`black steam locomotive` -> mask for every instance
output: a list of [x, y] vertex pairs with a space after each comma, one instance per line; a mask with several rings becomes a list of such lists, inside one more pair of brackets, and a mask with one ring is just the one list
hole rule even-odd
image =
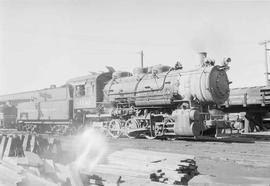
[[173, 67], [162, 65], [158, 65], [145, 68], [138, 68], [134, 69], [133, 73], [116, 71], [112, 68], [108, 67], [109, 71], [104, 73], [93, 73], [87, 76], [80, 77], [69, 80], [64, 86], [9, 95], [0, 96], [0, 103], [8, 102], [17, 107], [16, 118], [17, 126], [21, 129], [34, 129], [40, 132], [48, 131], [66, 131], [88, 125], [99, 127], [106, 128], [111, 136], [116, 137], [123, 135], [130, 137], [144, 136], [151, 139], [161, 136], [179, 135], [180, 136], [198, 136], [203, 134], [207, 130], [217, 126], [222, 126], [226, 123], [223, 118], [219, 113], [218, 108], [222, 104], [228, 99], [230, 91], [229, 86], [229, 81], [226, 73], [230, 59], [224, 59], [224, 65], [215, 65], [214, 60], [207, 58], [206, 53], [201, 53], [201, 65], [196, 69], [188, 71], [183, 70], [182, 66], [179, 62]]

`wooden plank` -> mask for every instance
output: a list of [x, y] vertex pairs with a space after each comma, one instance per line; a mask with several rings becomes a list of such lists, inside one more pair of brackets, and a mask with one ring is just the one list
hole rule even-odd
[[56, 172], [53, 160], [45, 159], [44, 160], [44, 167], [43, 171], [44, 169], [44, 173], [49, 174], [56, 173]]
[[178, 164], [180, 164], [182, 163], [178, 160], [174, 160], [168, 159], [170, 160], [164, 160], [157, 162], [153, 163], [145, 161], [142, 160], [142, 161], [134, 159], [131, 159], [127, 157], [108, 157], [108, 161], [107, 159], [108, 164], [120, 165], [122, 166], [133, 167], [130, 169], [143, 169], [148, 170], [155, 169], [159, 169], [161, 168], [165, 170], [175, 170], [178, 168]]
[[3, 157], [5, 150], [7, 142], [7, 136], [2, 136], [2, 138], [0, 146], [0, 158], [2, 161]]
[[20, 166], [17, 166], [17, 157], [5, 157], [5, 159], [1, 161], [1, 165], [2, 165], [20, 174], [22, 174], [24, 169]]
[[132, 176], [125, 175], [120, 177], [121, 176], [109, 173], [107, 173], [101, 172], [103, 173], [92, 171], [90, 172], [83, 172], [84, 174], [93, 175], [97, 175], [102, 178], [102, 182], [104, 186], [171, 186], [174, 184], [167, 184], [156, 182], [151, 181], [149, 178], [140, 178]]
[[36, 144], [36, 136], [34, 135], [31, 136], [30, 145], [30, 152], [34, 152], [36, 149], [35, 150]]
[[83, 186], [83, 183], [80, 177], [79, 171], [78, 170], [74, 164], [70, 164], [68, 167], [69, 173], [70, 176], [69, 176], [71, 184], [71, 186]]
[[245, 128], [244, 129], [245, 133], [248, 133], [250, 130], [249, 120], [245, 118], [244, 121], [244, 126]]
[[134, 153], [133, 156], [125, 153], [121, 153], [123, 154], [112, 154], [107, 157], [107, 159], [110, 163], [111, 162], [117, 161], [122, 159], [123, 160], [121, 163], [128, 162], [136, 164], [136, 163], [141, 164], [148, 164], [152, 163], [153, 164], [161, 162], [168, 162], [168, 164], [170, 164], [174, 165], [176, 163], [174, 162], [179, 162], [182, 160], [184, 160], [184, 158], [170, 157], [163, 156], [159, 156], [157, 153], [156, 156], [152, 155], [153, 156], [141, 156], [138, 154]]
[[68, 166], [64, 166], [64, 165], [58, 163], [54, 163], [55, 171], [56, 169], [56, 174], [59, 180], [63, 181], [61, 182], [67, 182], [65, 181], [69, 178], [70, 174], [69, 176], [69, 171]]
[[41, 174], [39, 168], [35, 167], [28, 167], [28, 171], [32, 173], [37, 176], [41, 176]]
[[23, 152], [22, 141], [23, 143], [23, 136], [21, 135], [17, 135], [15, 138], [15, 144], [14, 142], [15, 150], [14, 155], [20, 157], [22, 157], [24, 153]]
[[23, 143], [23, 151], [27, 151], [29, 138], [29, 134], [25, 134], [24, 136]]
[[[112, 154], [118, 154], [122, 155], [125, 154], [127, 155], [129, 154], [132, 155], [128, 157], [132, 158], [132, 157], [136, 158], [140, 158], [150, 157], [154, 159], [162, 159], [166, 158], [166, 159], [170, 158], [175, 159], [193, 159], [196, 157], [192, 155], [182, 154], [173, 153], [163, 152], [153, 151], [145, 150], [133, 149], [129, 148], [131, 149], [126, 149], [119, 151], [118, 151]], [[136, 156], [136, 157], [134, 156], [135, 154]]]
[[[147, 181], [151, 180], [149, 175], [155, 175], [156, 179], [152, 178], [153, 181], [158, 181], [154, 183], [162, 182], [172, 184], [176, 183], [179, 184], [186, 184], [189, 180], [195, 173], [197, 169], [194, 155], [187, 155], [162, 152], [149, 151], [133, 149], [125, 149], [123, 150], [114, 152], [107, 157], [107, 164], [98, 165], [93, 171], [99, 174], [103, 173], [113, 175], [116, 177], [119, 176], [137, 179], [143, 179]], [[181, 173], [179, 167], [185, 168], [184, 173]], [[194, 172], [190, 177], [186, 174]], [[158, 169], [161, 172], [157, 172]], [[129, 184], [129, 182], [125, 182]]]
[[189, 181], [188, 184], [190, 186], [206, 185], [204, 186], [208, 185], [215, 185], [215, 183], [214, 183], [212, 178], [210, 176], [206, 175], [199, 175], [197, 176], [196, 176]]
[[12, 145], [13, 137], [11, 136], [9, 136], [7, 140], [8, 140], [4, 153], [3, 158], [5, 157], [9, 157], [10, 153], [11, 155]]
[[24, 175], [24, 176], [21, 183], [18, 185], [27, 186], [25, 185], [30, 186], [30, 185], [33, 186], [58, 186], [60, 185], [55, 183], [51, 180], [48, 180], [40, 176], [37, 176], [27, 171]]
[[0, 173], [1, 171], [0, 178], [0, 185], [3, 186], [9, 186], [13, 185], [13, 186], [17, 185], [18, 182], [22, 182], [21, 181], [23, 177], [23, 176], [18, 174], [18, 172], [14, 169], [9, 167], [12, 165], [7, 166], [6, 163], [1, 163], [0, 166]]
[[18, 165], [29, 166], [38, 167], [43, 166], [43, 162], [40, 157], [36, 154], [31, 152], [26, 151], [24, 152], [25, 156], [26, 157], [22, 157], [17, 159], [17, 163]]
[[99, 165], [95, 167], [93, 171], [99, 173], [103, 173], [116, 175], [121, 176], [128, 176], [132, 177], [148, 179], [149, 178], [149, 174], [145, 172], [139, 171], [130, 170], [126, 169], [121, 169], [117, 167], [113, 167], [101, 165]]

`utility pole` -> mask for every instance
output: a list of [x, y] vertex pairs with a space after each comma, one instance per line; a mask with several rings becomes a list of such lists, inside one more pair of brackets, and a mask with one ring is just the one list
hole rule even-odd
[[266, 52], [270, 51], [270, 49], [267, 48], [267, 44], [270, 43], [270, 40], [267, 40], [269, 41], [265, 41], [258, 44], [263, 45], [264, 45], [265, 51], [265, 72], [266, 86], [270, 86], [270, 82], [268, 78], [269, 73], [268, 70], [268, 53]]
[[142, 69], [144, 65], [143, 62], [144, 55], [143, 50], [140, 52], [141, 58], [141, 67]]

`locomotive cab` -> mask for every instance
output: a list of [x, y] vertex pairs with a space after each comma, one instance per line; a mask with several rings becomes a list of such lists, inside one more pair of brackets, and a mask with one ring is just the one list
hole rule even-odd
[[74, 120], [78, 123], [87, 123], [86, 118], [93, 118], [98, 117], [98, 115], [104, 112], [104, 108], [102, 104], [103, 102], [103, 89], [105, 85], [112, 77], [112, 72], [110, 71], [111, 72], [99, 73], [92, 73], [91, 75], [83, 76], [71, 79], [67, 83], [73, 86], [74, 87], [73, 100], [74, 116]]

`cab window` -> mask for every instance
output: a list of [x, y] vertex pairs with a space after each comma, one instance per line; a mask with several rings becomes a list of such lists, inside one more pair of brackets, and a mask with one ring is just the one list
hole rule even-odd
[[78, 97], [85, 96], [85, 85], [77, 85], [75, 91], [75, 96]]

